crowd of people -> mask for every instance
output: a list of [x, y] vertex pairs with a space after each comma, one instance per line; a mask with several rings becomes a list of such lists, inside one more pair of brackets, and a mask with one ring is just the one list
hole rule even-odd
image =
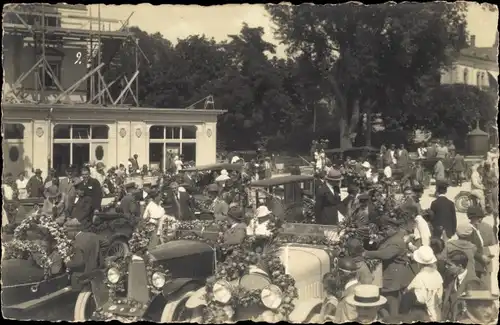
[[[403, 189], [403, 196], [394, 215], [383, 219], [377, 218], [374, 209], [373, 185], [393, 183], [392, 170], [397, 166], [412, 170], [408, 152], [403, 146], [396, 152], [393, 145], [389, 150], [382, 147], [383, 173], [373, 172], [372, 163], [363, 160], [351, 161], [348, 157], [342, 165], [333, 164], [319, 151], [316, 163], [316, 180], [313, 209], [316, 224], [337, 225], [344, 221], [360, 229], [374, 222], [384, 231], [384, 239], [375, 246], [353, 237], [346, 243], [347, 255], [338, 261], [338, 276], [342, 283], [341, 294], [334, 294], [339, 302], [333, 317], [334, 322], [355, 321], [367, 323], [379, 320], [386, 322], [406, 321], [453, 321], [489, 324], [495, 320], [496, 312], [494, 290], [498, 285], [492, 272], [492, 247], [498, 247], [496, 225], [485, 222], [485, 218], [496, 220], [498, 213], [491, 205], [485, 204], [470, 207], [467, 213], [469, 223], [458, 223], [454, 203], [446, 197], [448, 186], [447, 180], [436, 177], [436, 197], [428, 210], [421, 209], [420, 202], [424, 189], [423, 183], [413, 176], [399, 180]], [[228, 158], [228, 162], [247, 166], [242, 170], [222, 170], [205, 174], [183, 170], [182, 158], [176, 158], [171, 169], [163, 173], [139, 168], [137, 154], [129, 162], [107, 170], [102, 163], [90, 163], [79, 170], [72, 165], [67, 169], [65, 178], [58, 179], [52, 170], [44, 180], [39, 169], [28, 181], [23, 173], [15, 182], [10, 174], [3, 183], [4, 202], [12, 202], [19, 198], [41, 197], [45, 200], [39, 212], [53, 215], [58, 224], [74, 234], [75, 244], [86, 257], [94, 260], [84, 262], [89, 270], [96, 267], [99, 262], [94, 253], [101, 239], [91, 231], [95, 215], [110, 207], [134, 222], [145, 220], [158, 226], [150, 242], [153, 246], [159, 244], [166, 224], [174, 231], [176, 222], [201, 219], [210, 214], [215, 220], [226, 221], [231, 225], [224, 234], [224, 242], [230, 245], [241, 244], [246, 236], [272, 236], [268, 226], [276, 212], [274, 203], [280, 193], [266, 193], [268, 201], [254, 203], [246, 185], [252, 179], [271, 177], [272, 163], [270, 157], [264, 156], [247, 163], [237, 156]], [[363, 182], [348, 184], [348, 196], [342, 200], [340, 186], [347, 169], [357, 172]], [[368, 269], [367, 260], [381, 260], [382, 274], [379, 279]], [[21, 207], [14, 204], [15, 208], [9, 210], [7, 223], [16, 221], [15, 215]], [[337, 292], [339, 288], [331, 288], [333, 280], [326, 277], [324, 283], [327, 292]], [[477, 169], [473, 173], [473, 179], [479, 172], [482, 182], [494, 186], [490, 179]], [[195, 191], [206, 194], [204, 201], [200, 202], [192, 198]], [[110, 206], [103, 206], [103, 197], [110, 197]], [[387, 186], [384, 195], [392, 195]], [[482, 163], [484, 170], [489, 163]]]

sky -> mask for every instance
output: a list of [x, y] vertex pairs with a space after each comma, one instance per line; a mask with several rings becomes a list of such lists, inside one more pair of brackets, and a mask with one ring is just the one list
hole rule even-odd
[[[259, 4], [232, 4], [212, 6], [184, 5], [163, 5], [155, 6], [148, 4], [139, 5], [101, 5], [101, 17], [125, 20], [131, 12], [135, 12], [130, 20], [130, 26], [137, 26], [149, 33], [159, 32], [166, 38], [175, 43], [178, 38], [184, 38], [190, 35], [199, 34], [204, 34], [209, 37], [213, 37], [218, 41], [226, 39], [228, 34], [238, 34], [244, 21], [251, 27], [263, 26], [265, 33], [264, 39], [277, 44], [273, 36], [271, 21], [263, 5]], [[493, 45], [498, 21], [498, 10], [494, 12], [483, 10], [478, 3], [469, 3], [469, 9], [467, 15], [467, 20], [470, 34], [476, 35], [476, 47], [488, 47]], [[97, 16], [97, 5], [92, 5], [93, 16]], [[283, 53], [284, 47], [279, 45], [277, 53]]]

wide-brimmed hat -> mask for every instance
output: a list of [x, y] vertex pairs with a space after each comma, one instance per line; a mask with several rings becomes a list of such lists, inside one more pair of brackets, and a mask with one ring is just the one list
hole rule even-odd
[[263, 205], [256, 209], [255, 214], [256, 218], [262, 218], [267, 216], [272, 213], [268, 208], [267, 206]]
[[219, 186], [216, 184], [211, 184], [207, 186], [207, 191], [208, 193], [219, 192]]
[[362, 167], [367, 168], [371, 168], [371, 166], [369, 162], [366, 161], [362, 163]]
[[236, 221], [242, 221], [244, 218], [244, 214], [242, 209], [238, 206], [234, 206], [230, 208], [228, 212], [228, 217]]
[[459, 299], [468, 300], [473, 300], [490, 301], [494, 301], [498, 299], [498, 295], [493, 295], [490, 290], [483, 289], [485, 290], [469, 290], [464, 293], [460, 296], [459, 295]]
[[58, 186], [54, 185], [52, 185], [45, 189], [44, 193], [46, 198], [54, 198], [58, 197], [62, 194], [59, 190]]
[[434, 264], [437, 260], [435, 255], [432, 249], [428, 246], [422, 246], [413, 252], [413, 259], [418, 263], [423, 265], [427, 265]]
[[335, 181], [340, 181], [344, 178], [343, 177], [340, 171], [332, 168], [332, 169], [329, 170], [325, 178], [328, 180]]
[[41, 170], [37, 168], [34, 173], [37, 174], [42, 174], [42, 171]]
[[465, 237], [470, 236], [473, 232], [473, 226], [468, 222], [461, 222], [457, 224], [456, 233], [457, 236], [460, 237]]
[[380, 295], [380, 289], [377, 285], [373, 285], [359, 284], [354, 289], [354, 293], [350, 295], [345, 298], [347, 303], [352, 306], [365, 307], [372, 307], [381, 306], [388, 302], [386, 298]]
[[215, 181], [218, 182], [226, 181], [230, 179], [231, 178], [227, 175], [222, 174], [220, 175], [217, 177], [216, 177]]

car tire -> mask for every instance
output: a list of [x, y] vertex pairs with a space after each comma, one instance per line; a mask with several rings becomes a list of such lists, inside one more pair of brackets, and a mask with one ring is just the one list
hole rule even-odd
[[126, 256], [129, 252], [129, 248], [128, 243], [126, 240], [120, 238], [116, 238], [118, 239], [113, 240], [110, 244], [106, 251], [105, 257], [122, 257]]
[[461, 193], [456, 196], [454, 201], [455, 205], [456, 211], [460, 213], [466, 213], [469, 207], [471, 206], [470, 193]]
[[183, 322], [198, 323], [202, 323], [202, 314], [200, 308], [188, 310], [192, 314], [188, 317], [183, 319], [179, 314], [182, 309], [180, 308], [185, 308], [185, 304], [190, 297], [197, 291], [193, 288], [188, 288], [182, 291], [170, 299], [164, 308], [161, 316], [160, 323]]
[[80, 292], [78, 296], [75, 304], [74, 315], [74, 320], [72, 321], [78, 322], [82, 322], [89, 321], [92, 316], [93, 312], [95, 311], [96, 307], [95, 301], [93, 299], [93, 293], [89, 290], [85, 290]]

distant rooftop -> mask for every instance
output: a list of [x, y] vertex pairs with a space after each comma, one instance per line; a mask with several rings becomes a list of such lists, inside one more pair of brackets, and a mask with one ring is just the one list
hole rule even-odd
[[490, 47], [478, 47], [474, 46], [475, 37], [471, 36], [472, 43], [470, 47], [461, 50], [460, 53], [465, 56], [472, 57], [479, 59], [497, 63], [499, 35], [497, 31], [494, 44]]

